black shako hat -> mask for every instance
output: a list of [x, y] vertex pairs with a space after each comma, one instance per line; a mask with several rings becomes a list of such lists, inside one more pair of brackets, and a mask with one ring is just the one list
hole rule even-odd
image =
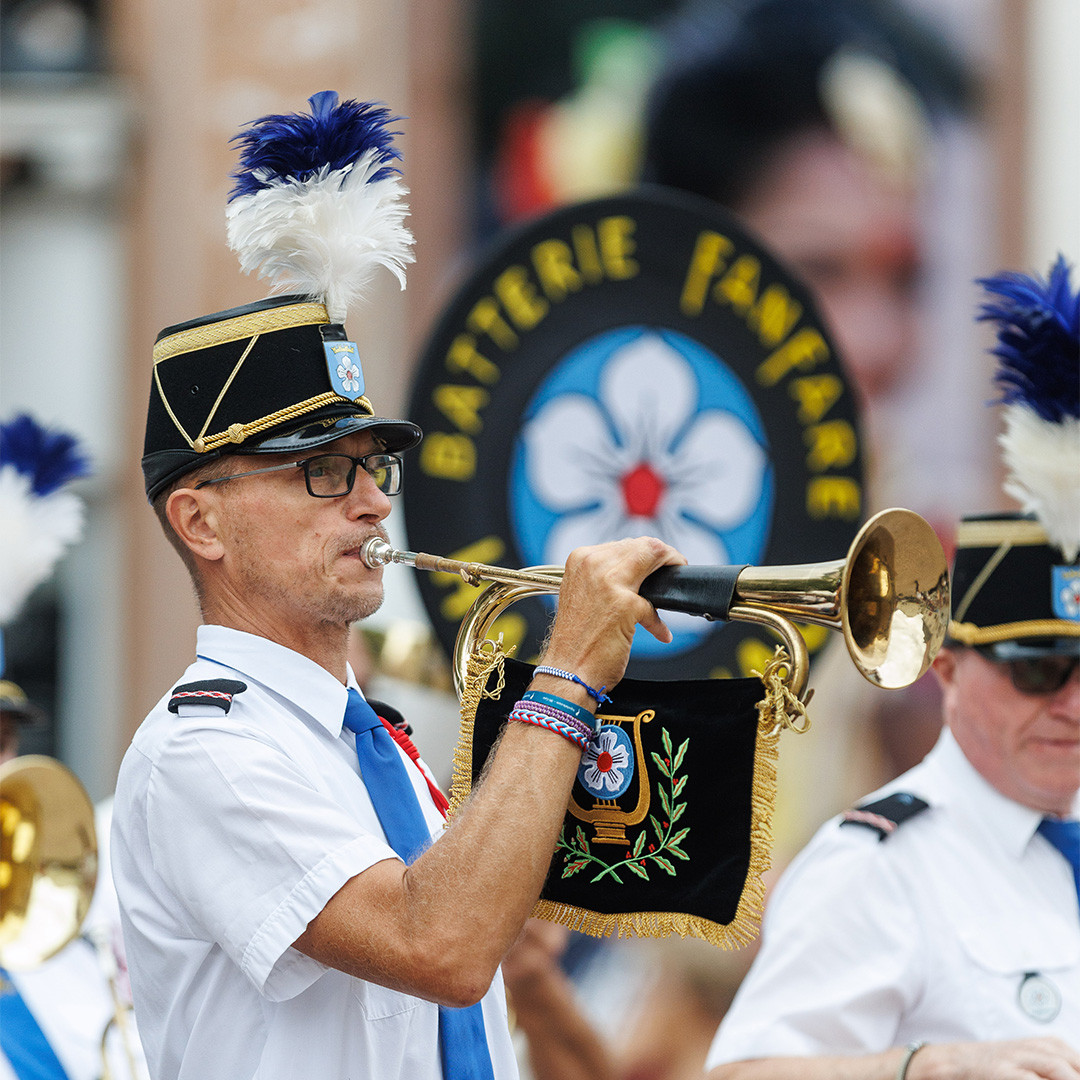
[[968, 516], [959, 524], [952, 582], [953, 611], [948, 633], [950, 641], [983, 649], [998, 661], [1080, 652], [1080, 337], [1080, 293], [1072, 292], [1067, 262], [1059, 255], [1046, 279], [1011, 272], [979, 280], [990, 299], [981, 308], [980, 319], [997, 323], [997, 343], [993, 350], [1000, 363], [994, 379], [1001, 391], [1005, 428], [999, 440], [1007, 473], [1004, 490], [1020, 502], [1023, 513]]
[[367, 395], [357, 346], [347, 338], [343, 322], [350, 303], [366, 294], [372, 274], [381, 266], [393, 272], [404, 289], [404, 266], [413, 259], [403, 186], [394, 162], [400, 157], [388, 127], [398, 119], [377, 103], [340, 102], [332, 90], [310, 97], [311, 114], [269, 115], [255, 121], [233, 139], [242, 149], [227, 212], [228, 241], [246, 272], [254, 271], [290, 293], [167, 327], [157, 337], [142, 466], [148, 499], [198, 466], [226, 454], [261, 454], [300, 451], [367, 429], [392, 453], [416, 446], [423, 434], [414, 423], [377, 416]]
[[959, 523], [952, 580], [953, 614], [948, 636], [955, 643], [984, 648], [997, 659], [1005, 660], [1056, 654], [1074, 654], [1080, 650], [1080, 561], [1067, 561], [1061, 549], [1049, 543], [1045, 530], [1034, 516], [1017, 513], [966, 517]]
[[169, 327], [159, 333], [154, 349], [154, 365], [142, 465], [148, 499], [153, 500], [157, 493], [186, 473], [224, 454], [262, 454], [307, 450], [360, 430], [369, 430], [392, 453], [416, 446], [423, 434], [412, 422], [377, 417], [366, 395], [355, 343], [347, 341], [343, 325], [330, 323], [325, 304], [294, 295], [264, 300]]

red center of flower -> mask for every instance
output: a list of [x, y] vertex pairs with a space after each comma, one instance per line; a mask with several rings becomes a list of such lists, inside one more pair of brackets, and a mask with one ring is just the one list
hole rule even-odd
[[597, 768], [603, 773], [610, 771], [613, 766], [613, 759], [611, 754], [606, 751], [601, 751], [597, 757]]
[[653, 517], [665, 489], [664, 481], [652, 468], [648, 463], [642, 462], [621, 478], [621, 485], [627, 510], [630, 516]]

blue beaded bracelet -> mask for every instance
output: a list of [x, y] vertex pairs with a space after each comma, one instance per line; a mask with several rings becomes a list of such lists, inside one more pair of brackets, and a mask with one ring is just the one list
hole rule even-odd
[[541, 703], [569, 714], [589, 725], [590, 729], [595, 730], [599, 723], [595, 715], [587, 709], [577, 704], [557, 696], [539, 691], [526, 691], [520, 700]]
[[534, 674], [546, 674], [562, 678], [578, 684], [599, 704], [611, 701], [610, 697], [605, 695], [606, 686], [602, 686], [599, 690], [594, 689], [574, 673], [546, 665], [539, 665], [534, 670]]

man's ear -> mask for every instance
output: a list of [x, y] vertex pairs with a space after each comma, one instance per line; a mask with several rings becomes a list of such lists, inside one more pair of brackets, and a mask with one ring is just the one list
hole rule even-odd
[[953, 682], [957, 665], [957, 653], [949, 647], [942, 647], [938, 652], [932, 664], [935, 675], [944, 690], [948, 690]]
[[166, 505], [166, 515], [176, 534], [194, 554], [209, 561], [215, 561], [223, 557], [224, 550], [218, 530], [219, 521], [216, 500], [212, 494], [191, 488], [180, 488], [171, 494]]

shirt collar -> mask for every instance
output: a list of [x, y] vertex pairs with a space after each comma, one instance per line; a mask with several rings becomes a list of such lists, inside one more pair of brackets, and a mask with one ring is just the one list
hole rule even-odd
[[1009, 799], [990, 784], [967, 759], [947, 726], [935, 747], [925, 761], [935, 778], [939, 772], [949, 776], [948, 795], [934, 800], [940, 803], [954, 801], [954, 811], [969, 819], [973, 827], [982, 830], [991, 841], [999, 845], [1012, 857], [1019, 857], [1031, 840], [1044, 814]]
[[347, 688], [358, 688], [352, 669], [347, 666], [347, 686], [341, 683], [325, 669], [307, 657], [266, 638], [223, 626], [203, 624], [197, 628], [197, 654], [199, 658], [224, 665], [255, 682], [296, 709], [303, 712], [335, 737], [340, 737], [347, 700]]

